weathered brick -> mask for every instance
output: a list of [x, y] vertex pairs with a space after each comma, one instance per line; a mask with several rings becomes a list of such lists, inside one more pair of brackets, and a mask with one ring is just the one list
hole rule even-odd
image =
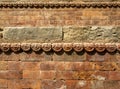
[[120, 71], [110, 71], [109, 74], [109, 80], [120, 80]]
[[40, 89], [66, 89], [66, 86], [64, 80], [42, 80], [41, 83], [42, 85], [41, 86], [42, 88]]
[[0, 88], [7, 88], [8, 86], [7, 87], [8, 81], [7, 79], [0, 79]]
[[21, 68], [21, 62], [19, 61], [8, 61], [8, 70], [19, 70], [20, 72]]
[[40, 62], [21, 62], [21, 69], [26, 70], [39, 70], [40, 68]]
[[7, 70], [8, 68], [8, 62], [6, 61], [0, 61], [0, 70]]
[[56, 72], [54, 71], [40, 71], [40, 79], [51, 79], [51, 80], [56, 78]]
[[13, 70], [9, 70], [8, 72], [7, 70], [8, 79], [21, 79], [22, 78], [22, 74], [21, 71]]
[[120, 66], [119, 68], [120, 64], [119, 63], [113, 62], [102, 62], [100, 63], [96, 63], [96, 70], [105, 71], [111, 71], [120, 70]]
[[27, 70], [23, 70], [23, 78], [26, 79], [40, 79], [40, 71], [39, 70], [35, 71]]
[[8, 83], [8, 89], [41, 89], [40, 86], [41, 88], [41, 84], [40, 80], [24, 79], [19, 80], [13, 79], [15, 80], [9, 80]]
[[41, 62], [40, 65], [40, 69], [43, 70], [55, 70], [56, 64], [55, 62], [49, 61], [47, 62]]
[[65, 70], [68, 71], [77, 71], [84, 70], [85, 67], [84, 62], [65, 62]]
[[89, 81], [81, 80], [66, 80], [65, 85], [66, 83], [67, 89], [90, 89], [90, 82]]

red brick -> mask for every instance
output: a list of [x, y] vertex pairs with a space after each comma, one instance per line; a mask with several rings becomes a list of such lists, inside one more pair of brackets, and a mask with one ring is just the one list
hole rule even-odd
[[96, 63], [96, 70], [105, 71], [109, 71], [120, 70], [119, 65], [120, 67], [120, 64], [115, 62], [98, 62], [100, 63]]
[[21, 70], [21, 62], [19, 61], [8, 61], [8, 70]]
[[26, 79], [15, 80], [17, 79], [13, 80], [9, 80], [8, 85], [8, 89], [41, 89], [40, 86], [41, 88], [41, 84], [40, 80], [36, 80]]
[[95, 69], [96, 63], [94, 62], [83, 62], [84, 66], [84, 70], [87, 71], [94, 71]]
[[74, 71], [58, 71], [60, 72], [56, 72], [56, 79], [66, 79], [64, 80], [71, 79], [78, 79], [80, 77], [77, 75], [78, 73]]
[[84, 67], [84, 62], [65, 62], [65, 70], [68, 71], [68, 70], [71, 71], [75, 71], [84, 70], [85, 66]]
[[83, 80], [66, 80], [65, 85], [66, 83], [67, 89], [90, 89], [90, 82]]
[[40, 69], [43, 70], [55, 70], [56, 63], [51, 61], [47, 61], [49, 62], [41, 62], [40, 65]]
[[21, 68], [24, 70], [39, 70], [40, 68], [40, 62], [22, 62], [21, 64]]
[[40, 79], [40, 71], [39, 70], [37, 71], [25, 70], [23, 70], [23, 78], [28, 79]]
[[0, 79], [7, 79], [8, 77], [8, 71], [0, 71]]
[[8, 62], [6, 61], [0, 61], [0, 70], [7, 70], [8, 68]]
[[60, 61], [56, 62], [55, 63], [56, 66], [55, 67], [56, 71], [64, 71], [65, 69], [65, 62], [58, 62]]
[[9, 79], [21, 79], [22, 77], [22, 73], [20, 71], [12, 70], [7, 72], [8, 78]]
[[40, 79], [55, 79], [56, 77], [56, 72], [54, 71], [40, 71]]
[[110, 71], [109, 74], [109, 80], [120, 80], [120, 71]]
[[42, 80], [41, 83], [42, 85], [41, 86], [42, 88], [40, 89], [66, 89], [66, 86], [64, 80]]
[[8, 80], [6, 79], [0, 79], [0, 89], [3, 88], [7, 88], [8, 86], [7, 87], [8, 83]]

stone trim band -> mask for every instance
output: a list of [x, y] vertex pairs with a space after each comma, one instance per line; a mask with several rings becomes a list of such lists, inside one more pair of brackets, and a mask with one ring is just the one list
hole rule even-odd
[[26, 2], [28, 3], [22, 2], [16, 2], [6, 3], [8, 2], [2, 3], [1, 1], [0, 6], [0, 8], [92, 8], [90, 7], [95, 8], [120, 8], [120, 2], [99, 2], [85, 3], [69, 3], [71, 2], [67, 3], [47, 3], [35, 2], [31, 3], [33, 2]]
[[84, 50], [88, 52], [91, 52], [95, 50], [98, 52], [104, 52], [105, 50], [109, 52], [115, 52], [116, 50], [120, 51], [120, 43], [0, 43], [0, 50], [4, 52], [13, 51], [13, 52], [17, 52], [21, 50], [25, 51], [26, 52], [31, 50], [37, 52], [41, 50], [46, 51], [44, 52], [48, 52], [52, 50], [56, 52], [60, 52], [62, 50], [66, 52], [69, 52], [73, 50], [73, 51], [80, 52]]

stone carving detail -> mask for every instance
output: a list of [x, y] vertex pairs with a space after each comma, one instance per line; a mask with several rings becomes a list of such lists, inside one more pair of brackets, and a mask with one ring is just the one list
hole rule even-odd
[[106, 46], [106, 50], [109, 52], [114, 52], [116, 49], [116, 45], [113, 43], [106, 43], [105, 46]]
[[29, 51], [30, 49], [30, 43], [22, 43], [21, 45], [21, 49], [24, 51]]
[[117, 50], [120, 51], [120, 43], [116, 43]]
[[83, 43], [74, 43], [73, 45], [73, 49], [77, 52], [81, 52], [83, 49]]
[[62, 50], [62, 43], [53, 43], [52, 45], [52, 49], [56, 52], [58, 52]]
[[33, 43], [35, 44], [31, 44], [31, 49], [36, 52], [39, 51], [40, 51], [41, 47], [42, 49], [42, 44], [40, 43]]
[[84, 43], [84, 47], [86, 51], [91, 52], [94, 50], [94, 44], [92, 43]]
[[120, 51], [120, 43], [0, 43], [0, 47], [1, 51], [6, 52], [10, 50], [10, 51], [17, 52], [21, 50], [19, 49], [21, 49], [26, 52], [26, 51], [30, 51], [30, 50], [38, 52], [36, 51], [40, 51], [40, 49], [41, 49], [46, 52], [48, 52], [52, 50], [56, 52], [60, 52], [62, 49], [66, 52], [70, 52], [72, 50], [76, 52], [80, 52], [84, 50], [82, 49], [85, 49], [85, 51], [90, 52], [94, 51], [94, 50], [98, 52], [104, 52], [106, 50], [109, 52], [113, 52], [117, 51], [115, 50]]
[[105, 51], [105, 44], [103, 43], [95, 43], [95, 48], [98, 52], [102, 52]]
[[21, 43], [12, 43], [11, 46], [10, 46], [12, 51], [15, 52], [20, 51], [20, 47], [21, 49], [20, 44]]
[[68, 52], [72, 50], [72, 43], [64, 43], [63, 46], [63, 50], [66, 52]]
[[0, 47], [1, 45], [1, 49], [4, 53], [5, 52], [9, 51], [10, 47], [10, 43], [1, 43]]
[[63, 28], [64, 36], [63, 40], [69, 42], [90, 42], [97, 43], [95, 42], [100, 43], [109, 43], [120, 42], [120, 27], [104, 26], [98, 27], [100, 26], [91, 26], [87, 27], [69, 27]]
[[114, 7], [112, 8], [117, 8], [118, 7], [119, 8], [120, 7], [120, 3], [118, 2], [114, 3], [116, 2], [105, 3], [107, 2], [103, 3], [98, 2], [90, 3], [91, 2], [87, 3], [88, 2], [84, 3], [48, 3], [34, 2], [13, 2], [9, 3], [5, 2], [7, 3], [0, 3], [0, 8], [29, 8], [27, 7], [32, 8], [91, 8], [89, 7], [98, 8], [102, 8], [100, 7], [108, 8], [106, 7], [110, 8]]
[[43, 43], [42, 45], [42, 49], [46, 52], [50, 51], [51, 49], [51, 43]]

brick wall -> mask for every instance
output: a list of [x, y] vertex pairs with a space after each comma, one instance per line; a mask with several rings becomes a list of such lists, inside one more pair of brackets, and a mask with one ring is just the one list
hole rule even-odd
[[[19, 0], [19, 2], [15, 3], [16, 0], [1, 0], [0, 5], [0, 89], [119, 89], [120, 85], [120, 24], [120, 4], [118, 0], [83, 0], [53, 0], [49, 1], [55, 3], [42, 3], [45, 2], [49, 2], [46, 0], [39, 0], [40, 2], [38, 3], [33, 3], [32, 0], [29, 0], [30, 3], [26, 0], [25, 3], [19, 3], [25, 0]], [[86, 1], [88, 3], [82, 3]], [[38, 2], [38, 0], [34, 1]]]

